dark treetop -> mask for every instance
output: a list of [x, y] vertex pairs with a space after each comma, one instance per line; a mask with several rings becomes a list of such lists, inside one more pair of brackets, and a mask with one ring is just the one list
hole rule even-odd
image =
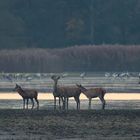
[[84, 45], [95, 44], [140, 44], [140, 27], [139, 29], [140, 21], [140, 0], [0, 0], [0, 48], [26, 48], [32, 47], [51, 48], [57, 48], [75, 45], [79, 45], [84, 44]]

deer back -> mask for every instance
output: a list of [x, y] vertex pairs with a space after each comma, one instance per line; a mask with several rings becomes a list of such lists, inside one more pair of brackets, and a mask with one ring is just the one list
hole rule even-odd
[[23, 89], [25, 90], [19, 91], [17, 92], [24, 98], [37, 98], [38, 94], [39, 93], [35, 90], [27, 89]]
[[83, 94], [84, 94], [89, 98], [100, 97], [104, 96], [105, 93], [103, 89], [101, 88], [89, 88], [91, 89], [87, 89], [87, 91], [84, 91]]
[[25, 92], [25, 96], [32, 98], [36, 98], [38, 96], [38, 92], [36, 90], [30, 89], [26, 89], [24, 90]]
[[81, 92], [81, 90], [75, 86], [63, 86], [65, 87], [61, 87], [61, 88], [63, 92], [61, 92], [61, 95], [64, 97], [73, 97], [80, 96]]

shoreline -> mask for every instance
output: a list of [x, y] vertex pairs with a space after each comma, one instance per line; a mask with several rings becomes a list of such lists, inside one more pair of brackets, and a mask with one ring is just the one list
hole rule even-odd
[[[107, 100], [140, 100], [140, 94], [138, 93], [106, 93], [105, 98]], [[18, 93], [14, 92], [8, 92], [6, 93], [0, 93], [0, 100], [21, 100], [22, 98]], [[38, 99], [41, 100], [53, 100], [54, 98], [52, 93], [39, 93], [38, 95]], [[80, 95], [80, 100], [87, 100], [87, 97], [83, 94]], [[99, 98], [95, 98], [93, 99], [97, 99]], [[74, 98], [69, 98], [72, 99]]]

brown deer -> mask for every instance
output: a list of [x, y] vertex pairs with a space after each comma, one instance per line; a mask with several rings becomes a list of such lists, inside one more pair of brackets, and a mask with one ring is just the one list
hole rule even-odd
[[54, 75], [50, 77], [52, 78], [50, 79], [54, 80], [53, 90], [54, 102], [54, 111], [56, 108], [56, 99], [58, 96], [59, 100], [59, 107], [61, 110], [61, 99], [63, 101], [62, 97], [60, 96], [61, 92], [60, 90], [62, 89], [57, 86], [58, 79], [61, 78]]
[[25, 100], [26, 102], [26, 107], [28, 110], [28, 104], [29, 98], [31, 100], [32, 104], [32, 108], [31, 109], [35, 108], [34, 107], [34, 98], [37, 104], [37, 109], [39, 109], [39, 102], [37, 98], [38, 96], [38, 92], [36, 90], [26, 89], [22, 89], [17, 83], [14, 89], [15, 92], [16, 90], [19, 94], [20, 95], [22, 96], [23, 100], [23, 109], [25, 109]]
[[59, 97], [59, 105], [60, 103], [61, 98], [63, 102], [63, 107], [65, 110], [65, 105], [68, 111], [68, 101], [69, 97], [74, 97], [75, 100], [77, 104], [77, 110], [80, 109], [80, 102], [79, 97], [81, 93], [81, 90], [75, 86], [59, 86], [57, 85], [58, 81], [60, 78], [60, 76], [53, 76], [51, 77], [53, 81], [54, 80], [53, 94], [54, 96], [54, 106], [56, 110], [56, 97]]
[[106, 92], [106, 90], [102, 88], [93, 88], [87, 89], [81, 85], [76, 84], [79, 89], [80, 89], [82, 93], [86, 95], [86, 96], [89, 100], [89, 109], [91, 109], [91, 102], [92, 98], [100, 97], [98, 98], [101, 100], [102, 104], [102, 109], [105, 109], [105, 105], [106, 103], [104, 97], [104, 96]]

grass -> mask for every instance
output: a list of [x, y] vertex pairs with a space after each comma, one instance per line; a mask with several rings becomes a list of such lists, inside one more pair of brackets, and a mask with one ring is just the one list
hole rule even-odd
[[76, 140], [85, 139], [109, 139], [113, 140], [114, 139], [118, 140], [119, 139], [123, 140], [128, 139], [140, 139], [140, 110], [104, 110], [106, 111], [98, 110], [83, 110], [81, 111], [71, 110], [67, 112], [60, 111], [46, 110], [38, 110], [40, 111], [35, 110], [31, 111], [32, 110], [20, 110], [10, 109], [8, 110], [4, 109], [0, 111], [0, 139], [13, 139], [15, 140], [20, 138], [21, 140], [28, 139], [44, 140], [49, 139], [72, 139]]

